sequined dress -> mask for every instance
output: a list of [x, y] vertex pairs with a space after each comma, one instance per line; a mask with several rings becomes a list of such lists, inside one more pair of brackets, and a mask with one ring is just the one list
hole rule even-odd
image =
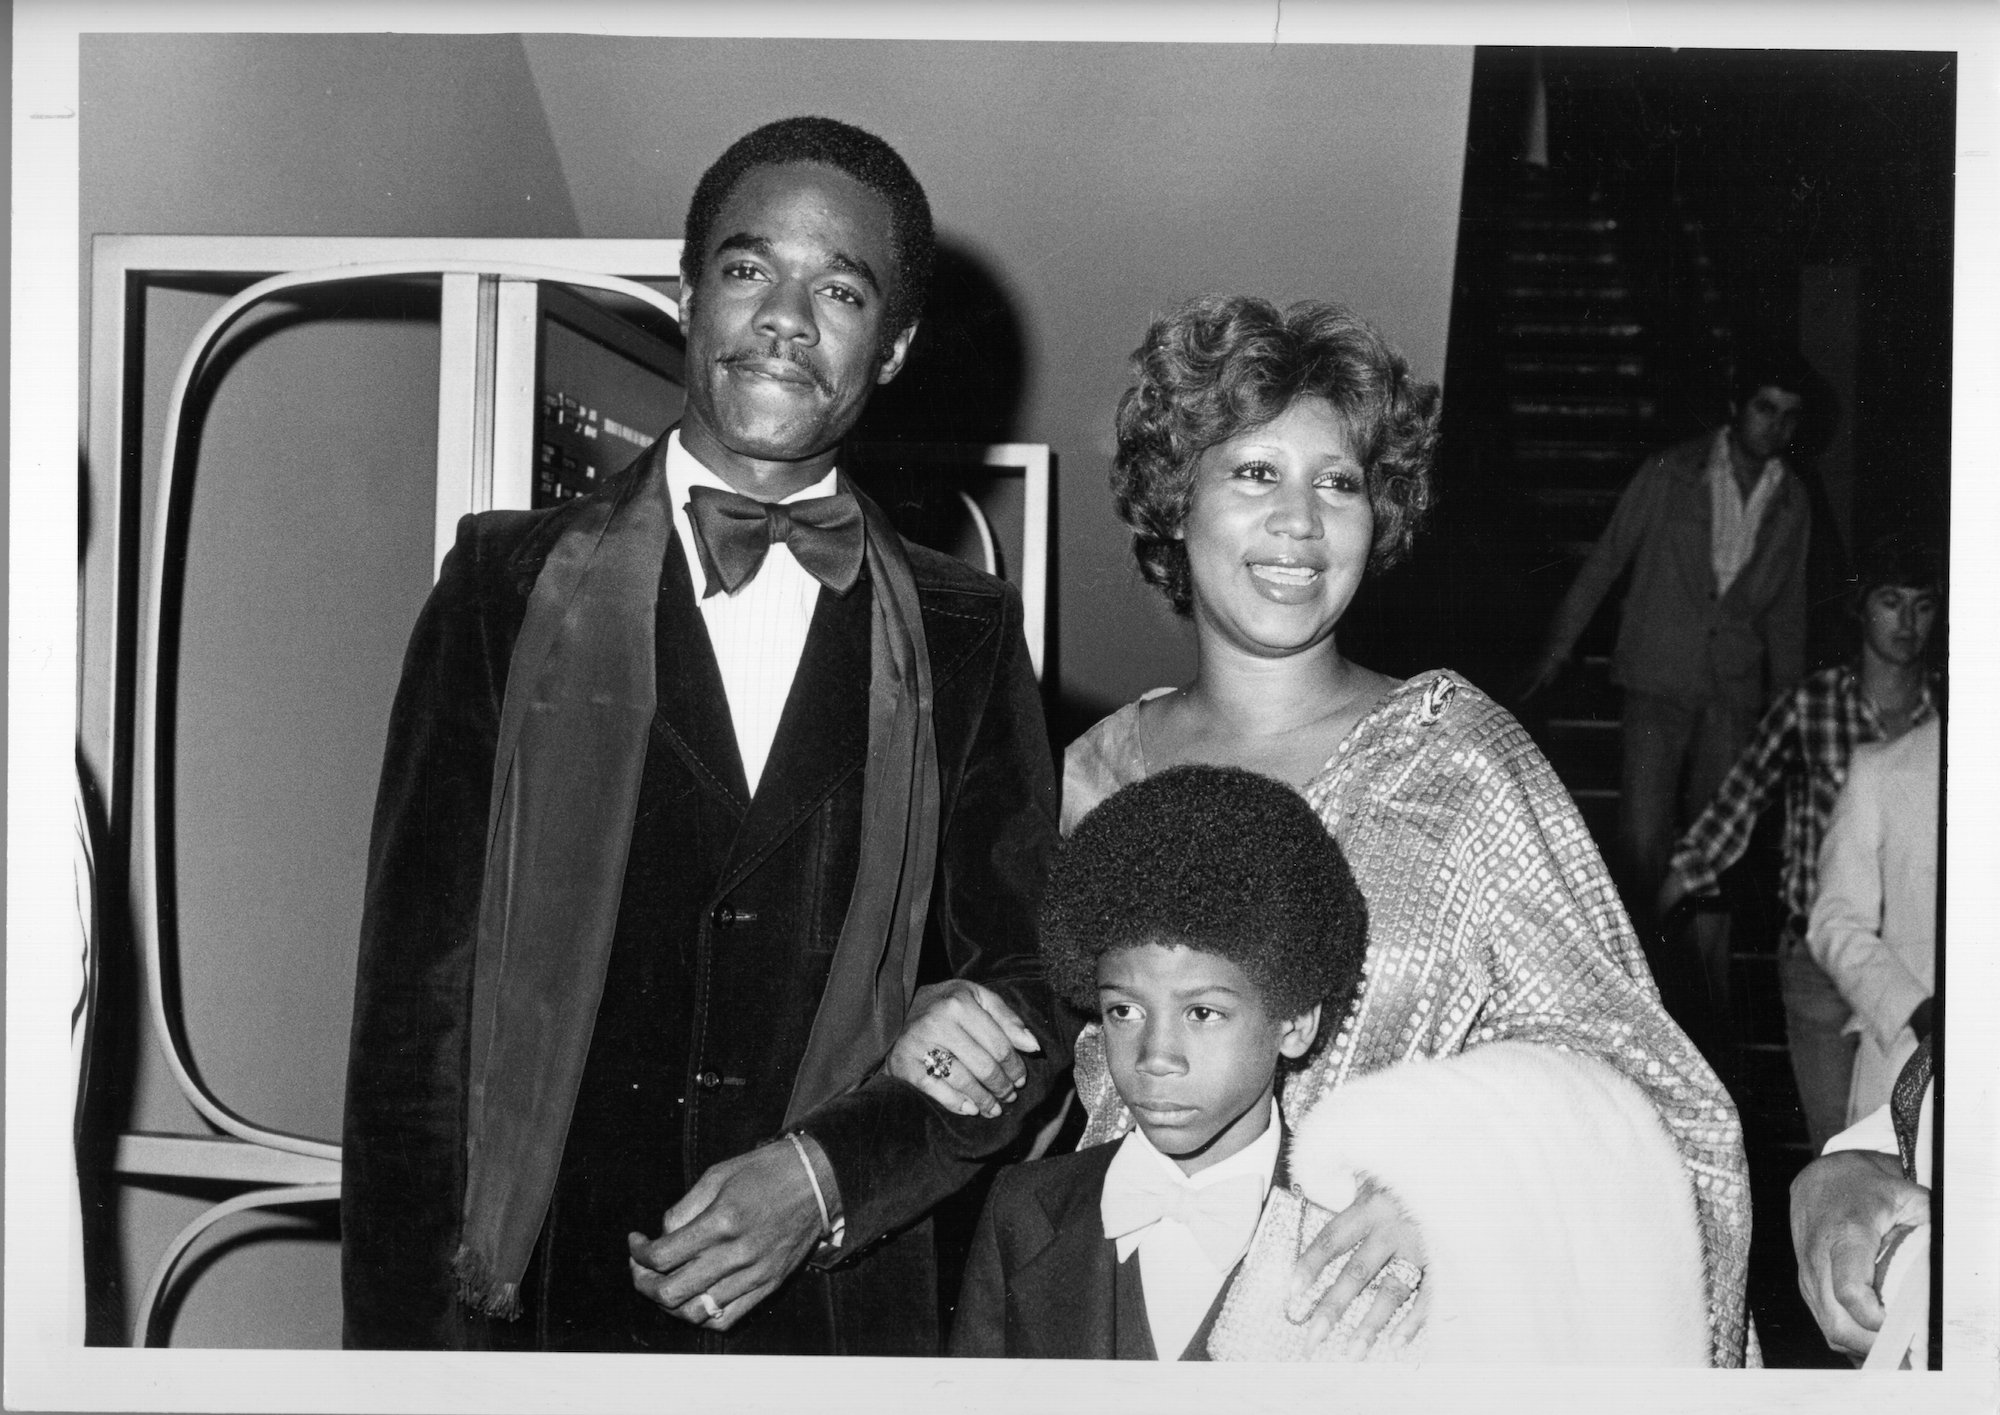
[[[1568, 793], [1519, 723], [1478, 689], [1446, 670], [1417, 675], [1384, 695], [1303, 791], [1344, 850], [1369, 908], [1369, 938], [1362, 991], [1348, 1020], [1305, 1068], [1286, 1079], [1279, 1100], [1294, 1129], [1319, 1097], [1348, 1080], [1411, 1058], [1445, 1055], [1497, 1040], [1540, 1042], [1597, 1057], [1632, 1079], [1654, 1103], [1687, 1166], [1702, 1234], [1712, 1365], [1741, 1366], [1746, 1360], [1745, 1276], [1752, 1221], [1739, 1117], [1720, 1082], [1665, 1011], [1608, 873]], [[1105, 797], [1147, 774], [1135, 702], [1108, 717], [1071, 745], [1065, 762], [1063, 833]], [[1077, 1044], [1075, 1079], [1089, 1116], [1082, 1145], [1122, 1136], [1132, 1122], [1112, 1086], [1094, 1025]]]

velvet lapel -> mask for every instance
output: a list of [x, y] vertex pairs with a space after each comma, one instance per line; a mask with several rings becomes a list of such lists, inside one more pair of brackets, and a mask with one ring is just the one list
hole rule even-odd
[[656, 612], [657, 727], [664, 731], [687, 766], [722, 795], [739, 816], [749, 808], [750, 795], [717, 662], [704, 621], [695, 600], [692, 581], [677, 524], [663, 560], [659, 601]]
[[[1047, 1348], [1020, 1352], [1033, 1357], [1114, 1359], [1118, 1353], [1117, 1263], [1115, 1245], [1103, 1235], [1100, 1205], [1104, 1172], [1117, 1145], [1104, 1145], [1104, 1161], [1081, 1173], [1074, 1184], [1042, 1190], [1036, 1195], [1052, 1231], [1049, 1245], [1017, 1268], [1010, 1278], [1010, 1303], [1035, 1316], [1030, 1330], [1052, 1336]], [[1137, 1320], [1144, 1321], [1143, 1306]]]
[[752, 798], [717, 890], [727, 892], [791, 834], [850, 773], [865, 768], [868, 746], [871, 667], [872, 588], [866, 573], [844, 597], [821, 588], [812, 623], [756, 795]]

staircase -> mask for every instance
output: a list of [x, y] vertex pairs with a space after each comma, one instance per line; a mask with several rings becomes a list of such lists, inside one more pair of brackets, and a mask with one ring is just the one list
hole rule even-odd
[[[1519, 581], [1526, 589], [1525, 619], [1540, 632], [1645, 454], [1711, 426], [1719, 402], [1711, 390], [1731, 340], [1698, 225], [1677, 211], [1622, 211], [1602, 202], [1531, 190], [1467, 215], [1459, 283], [1467, 324], [1460, 328], [1480, 367], [1453, 369], [1454, 389], [1482, 377], [1478, 435], [1493, 449], [1482, 474], [1508, 482], [1529, 542]], [[1802, 1163], [1805, 1139], [1791, 1080], [1776, 974], [1773, 839], [1732, 875], [1734, 1026], [1712, 1057], [1737, 1099], [1747, 1134]], [[1616, 860], [1620, 767], [1620, 694], [1608, 676], [1620, 594], [1615, 590], [1577, 646], [1570, 672], [1537, 703], [1528, 723], [1577, 803], [1607, 860]]]

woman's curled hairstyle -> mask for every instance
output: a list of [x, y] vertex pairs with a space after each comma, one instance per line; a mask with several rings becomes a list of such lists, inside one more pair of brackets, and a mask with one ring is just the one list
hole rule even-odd
[[1187, 553], [1176, 535], [1188, 511], [1197, 460], [1207, 448], [1278, 417], [1303, 396], [1325, 398], [1348, 429], [1364, 473], [1375, 526], [1368, 569], [1376, 574], [1403, 559], [1431, 502], [1440, 399], [1437, 385], [1413, 378], [1405, 361], [1367, 320], [1335, 302], [1302, 301], [1283, 310], [1257, 297], [1209, 295], [1196, 298], [1153, 324], [1134, 356], [1139, 380], [1122, 396], [1117, 413], [1117, 452], [1111, 478], [1117, 512], [1134, 532], [1134, 552], [1145, 580], [1163, 590], [1179, 614], [1191, 613], [1192, 591]]

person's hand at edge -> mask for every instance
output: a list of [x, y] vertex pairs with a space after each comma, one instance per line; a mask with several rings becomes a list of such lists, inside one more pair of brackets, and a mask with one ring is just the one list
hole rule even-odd
[[1837, 1151], [1812, 1162], [1794, 1179], [1790, 1192], [1790, 1220], [1800, 1291], [1831, 1349], [1857, 1356], [1867, 1355], [1887, 1314], [1875, 1285], [1876, 1263], [1885, 1239], [1896, 1227], [1929, 1222], [1930, 1191], [1908, 1180], [1895, 1156], [1865, 1150]]

